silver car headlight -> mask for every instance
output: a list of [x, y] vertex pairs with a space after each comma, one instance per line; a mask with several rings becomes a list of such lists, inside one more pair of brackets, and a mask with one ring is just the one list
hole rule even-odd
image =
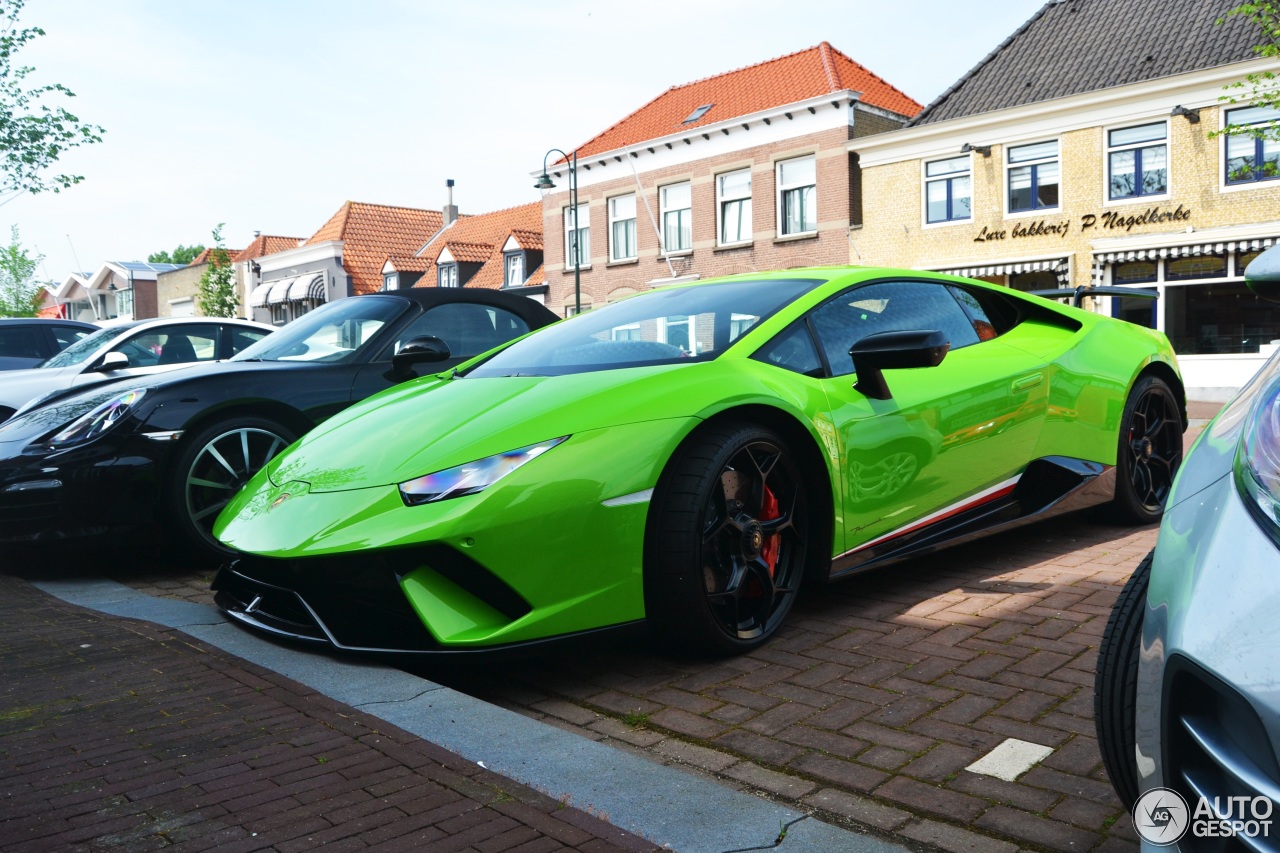
[[406, 505], [414, 506], [477, 493], [489, 487], [530, 461], [566, 440], [570, 436], [564, 436], [506, 452], [413, 479], [399, 484], [400, 493]]
[[1280, 545], [1280, 379], [1275, 379], [1262, 391], [1244, 426], [1235, 462], [1236, 481], [1247, 505], [1271, 537]]
[[51, 437], [44, 445], [51, 449], [59, 449], [89, 442], [106, 433], [121, 421], [132, 410], [136, 407], [145, 395], [146, 388], [126, 390], [108, 399], [70, 423]]

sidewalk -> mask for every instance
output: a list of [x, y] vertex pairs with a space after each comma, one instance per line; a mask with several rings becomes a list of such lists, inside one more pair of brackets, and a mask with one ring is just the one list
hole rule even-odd
[[69, 849], [259, 850], [362, 849], [525, 851], [651, 851], [658, 846], [587, 813], [485, 769], [387, 723], [333, 701], [293, 681], [164, 628], [84, 610], [41, 593], [22, 581], [0, 574], [0, 645], [3, 649], [3, 686], [0, 690], [0, 773], [6, 784], [0, 807], [0, 849], [11, 851]]

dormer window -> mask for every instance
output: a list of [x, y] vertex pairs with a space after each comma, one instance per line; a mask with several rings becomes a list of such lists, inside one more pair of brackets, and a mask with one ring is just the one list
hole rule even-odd
[[523, 252], [505, 253], [505, 267], [504, 286], [509, 287], [520, 286], [523, 282], [525, 277], [524, 270], [525, 269]]
[[399, 277], [397, 273], [388, 273], [384, 275], [384, 280], [383, 291], [393, 291], [399, 289]]
[[458, 265], [455, 263], [448, 263], [438, 265], [438, 273], [437, 286], [443, 288], [456, 288], [459, 286], [458, 281]]

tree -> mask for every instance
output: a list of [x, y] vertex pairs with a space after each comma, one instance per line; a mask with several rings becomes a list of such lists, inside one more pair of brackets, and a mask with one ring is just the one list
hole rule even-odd
[[238, 302], [235, 286], [234, 272], [230, 254], [223, 244], [222, 229], [226, 223], [221, 223], [212, 230], [213, 246], [208, 263], [199, 281], [197, 303], [201, 313], [207, 317], [236, 317]]
[[194, 244], [188, 246], [180, 244], [171, 252], [162, 250], [148, 255], [147, 259], [148, 263], [168, 263], [188, 265], [205, 250], [205, 246], [201, 244]]
[[[1270, 58], [1280, 57], [1280, 3], [1275, 0], [1264, 0], [1260, 2], [1243, 3], [1231, 9], [1216, 22], [1221, 25], [1230, 17], [1243, 16], [1261, 28], [1261, 42], [1253, 47], [1254, 52], [1260, 56]], [[1245, 103], [1280, 110], [1280, 87], [1277, 83], [1277, 75], [1269, 70], [1247, 75], [1245, 79], [1223, 87], [1230, 92], [1237, 90], [1245, 90], [1244, 95], [1229, 94], [1218, 99], [1231, 105]], [[1222, 135], [1250, 135], [1256, 138], [1280, 140], [1280, 119], [1256, 124], [1242, 125], [1230, 124], [1210, 133], [1211, 138]]]
[[74, 93], [60, 83], [27, 88], [25, 78], [34, 68], [13, 64], [16, 55], [28, 42], [46, 33], [38, 27], [18, 28], [17, 21], [26, 0], [0, 0], [0, 153], [0, 193], [58, 191], [83, 181], [83, 176], [63, 174], [49, 176], [45, 174], [66, 150], [102, 141], [104, 129], [97, 125], [85, 124], [61, 106], [52, 107], [43, 102], [47, 96], [74, 97]]
[[34, 280], [35, 269], [43, 259], [42, 255], [30, 256], [20, 243], [18, 226], [14, 225], [11, 232], [11, 244], [0, 248], [0, 316], [11, 317], [34, 317], [39, 307], [41, 285]]

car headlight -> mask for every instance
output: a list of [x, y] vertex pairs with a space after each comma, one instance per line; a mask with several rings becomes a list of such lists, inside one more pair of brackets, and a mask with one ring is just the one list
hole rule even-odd
[[406, 505], [413, 506], [474, 494], [482, 491], [525, 464], [566, 440], [570, 436], [564, 436], [499, 454], [413, 479], [399, 485], [400, 494]]
[[51, 449], [58, 449], [91, 441], [103, 435], [122, 420], [131, 410], [135, 408], [145, 395], [147, 389], [132, 389], [122, 392], [108, 399], [70, 423], [50, 438], [45, 444]]
[[1243, 429], [1235, 464], [1236, 480], [1248, 506], [1274, 540], [1280, 545], [1280, 380], [1272, 382], [1261, 394]]

